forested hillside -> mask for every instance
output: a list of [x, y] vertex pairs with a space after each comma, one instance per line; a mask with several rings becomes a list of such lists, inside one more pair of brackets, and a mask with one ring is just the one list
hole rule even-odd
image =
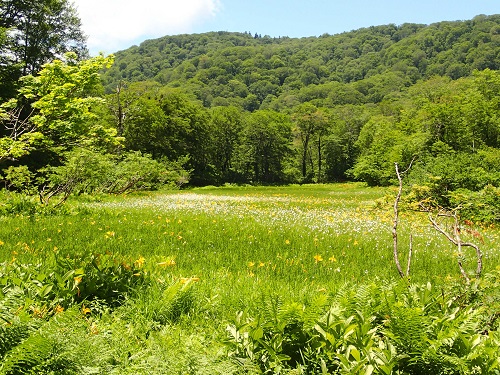
[[301, 102], [316, 100], [316, 104], [330, 107], [337, 104], [377, 103], [422, 79], [426, 79], [436, 75], [457, 79], [471, 74], [473, 70], [499, 69], [500, 15], [490, 16], [479, 16], [469, 21], [445, 22], [428, 25], [411, 24], [376, 26], [336, 35], [295, 39], [285, 37], [273, 38], [245, 33], [214, 32], [205, 34], [169, 36], [148, 41], [116, 54], [116, 64], [103, 76], [107, 90], [112, 90], [120, 80], [130, 82], [148, 80], [153, 80], [169, 87], [180, 87], [196, 96], [206, 107], [233, 104], [249, 110], [268, 108], [278, 109], [289, 108]]
[[[148, 41], [112, 56], [84, 60], [76, 55], [53, 55], [59, 59], [41, 67], [38, 72], [19, 79], [21, 63], [7, 65], [1, 70], [8, 79], [2, 81], [2, 95], [8, 97], [0, 109], [3, 125], [0, 161], [4, 184], [11, 189], [43, 190], [48, 194], [97, 191], [118, 192], [134, 188], [156, 188], [163, 184], [192, 185], [309, 183], [357, 180], [373, 185], [388, 185], [397, 182], [393, 163], [406, 166], [413, 162], [408, 181], [417, 188], [416, 199], [436, 198], [439, 205], [456, 205], [463, 201], [496, 202], [500, 184], [500, 15], [480, 15], [471, 20], [421, 25], [413, 24], [374, 26], [341, 34], [297, 39], [285, 37], [274, 38], [248, 33], [213, 32], [204, 34], [168, 36]], [[6, 62], [16, 48], [6, 38], [2, 56]], [[500, 207], [494, 202], [492, 211], [484, 214], [490, 220], [500, 220]], [[14, 87], [19, 90], [17, 97], [11, 94]], [[102, 86], [97, 76], [100, 71]]]
[[149, 41], [117, 53], [115, 64], [102, 75], [106, 91], [110, 93], [119, 88], [120, 108], [126, 147], [150, 153], [156, 157], [189, 156], [193, 182], [199, 184], [233, 182], [270, 183], [338, 181], [348, 179], [359, 179], [372, 185], [389, 184], [395, 181], [394, 162], [409, 164], [412, 159], [416, 160], [411, 176], [414, 183], [433, 184], [432, 189], [447, 192], [462, 188], [480, 190], [488, 186], [498, 186], [500, 179], [498, 162], [500, 125], [499, 120], [500, 15], [476, 16], [473, 20], [420, 25], [414, 24], [375, 26], [341, 34], [297, 39], [284, 37], [274, 38], [248, 33], [215, 32], [206, 34], [169, 36]]

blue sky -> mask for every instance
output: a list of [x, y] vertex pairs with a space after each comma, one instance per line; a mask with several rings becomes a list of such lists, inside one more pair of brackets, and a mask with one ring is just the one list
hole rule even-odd
[[325, 33], [334, 34], [369, 26], [393, 23], [398, 25], [407, 22], [428, 24], [446, 20], [461, 20], [470, 19], [479, 14], [500, 14], [500, 0], [422, 0], [418, 1], [396, 0], [266, 0], [102, 0], [73, 0], [78, 9], [92, 54], [99, 52], [112, 53], [139, 43], [146, 39], [184, 33], [201, 33], [211, 31], [248, 31], [262, 35], [298, 37], [317, 36]]
[[422, 0], [418, 1], [396, 0], [300, 0], [270, 0], [266, 1], [258, 0], [227, 0], [222, 2], [222, 6], [215, 18], [197, 27], [195, 31], [200, 32], [211, 30], [244, 31], [258, 32], [263, 35], [277, 36], [284, 35], [292, 37], [318, 36], [324, 33], [334, 34], [369, 26], [393, 23], [398, 25], [406, 22], [421, 23], [427, 24], [444, 20], [458, 20], [469, 19], [479, 14], [493, 14], [500, 13], [500, 0]]

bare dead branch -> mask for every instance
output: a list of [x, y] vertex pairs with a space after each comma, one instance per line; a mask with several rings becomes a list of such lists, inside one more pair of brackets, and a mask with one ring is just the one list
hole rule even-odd
[[35, 110], [31, 108], [31, 112], [26, 116], [22, 116], [23, 106], [18, 108], [14, 108], [7, 112], [7, 118], [4, 124], [4, 128], [10, 131], [9, 137], [16, 141], [24, 134], [32, 133], [36, 130], [36, 126], [30, 122], [30, 120]]
[[410, 236], [409, 253], [408, 257], [406, 273], [406, 277], [409, 277], [410, 271], [411, 261], [413, 249], [413, 237], [411, 233]]
[[457, 262], [461, 273], [467, 283], [470, 283], [470, 279], [463, 267], [462, 259], [464, 258], [462, 247], [471, 247], [475, 250], [477, 262], [476, 271], [476, 277], [480, 277], [483, 265], [482, 262], [482, 252], [476, 244], [468, 242], [462, 242], [461, 235], [460, 236], [461, 231], [457, 212], [459, 208], [452, 211], [446, 211], [441, 209], [437, 214], [436, 217], [448, 217], [453, 219], [452, 230], [452, 235], [442, 227], [429, 211], [429, 220], [434, 228], [443, 235], [453, 244], [457, 247]]
[[[398, 237], [397, 230], [399, 219], [399, 204], [401, 197], [403, 188], [402, 175], [406, 174], [410, 169], [415, 159], [413, 158], [410, 163], [408, 167], [402, 172], [399, 171], [398, 163], [395, 163], [395, 169], [399, 184], [398, 192], [395, 200], [393, 208], [394, 212], [394, 216], [392, 232], [393, 240], [393, 253], [394, 259], [398, 272], [402, 278], [405, 278], [405, 274], [402, 269], [399, 259], [398, 244]], [[406, 272], [406, 277], [410, 276], [409, 275], [410, 267], [412, 252], [412, 237], [410, 237], [410, 246], [409, 255]]]
[[397, 195], [395, 200], [393, 209], [394, 211], [394, 215], [392, 232], [393, 240], [393, 253], [394, 259], [398, 272], [403, 279], [405, 276], [402, 269], [399, 259], [398, 248], [398, 237], [397, 230], [399, 219], [399, 212], [398, 207], [402, 192], [402, 178], [397, 163], [395, 163], [395, 168], [397, 176], [399, 183], [399, 187]]

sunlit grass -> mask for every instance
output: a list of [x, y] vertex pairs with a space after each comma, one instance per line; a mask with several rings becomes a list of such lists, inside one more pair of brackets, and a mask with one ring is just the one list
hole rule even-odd
[[[249, 304], [252, 299], [264, 292], [280, 293], [290, 298], [304, 298], [319, 291], [332, 291], [347, 283], [397, 279], [397, 275], [392, 256], [392, 196], [395, 192], [390, 188], [367, 188], [359, 184], [339, 184], [280, 187], [238, 187], [208, 188], [177, 192], [159, 192], [130, 196], [108, 197], [99, 202], [71, 202], [74, 214], [55, 216], [20, 216], [1, 219], [0, 236], [1, 261], [8, 261], [15, 258], [24, 263], [52, 263], [55, 257], [75, 257], [88, 253], [114, 253], [133, 260], [143, 257], [147, 267], [158, 267], [161, 272], [180, 278], [193, 276], [199, 279], [200, 288], [208, 298], [215, 295], [224, 304], [235, 310]], [[414, 282], [459, 277], [452, 245], [434, 231], [424, 219], [410, 212], [401, 216], [400, 247], [404, 266], [410, 232], [414, 238], [411, 277]], [[485, 269], [493, 269], [500, 261], [494, 246], [499, 231], [482, 230], [484, 243], [480, 244], [485, 254]], [[465, 264], [472, 270], [475, 266], [473, 259]]]
[[[103, 369], [109, 357], [113, 359], [115, 373], [150, 373], [152, 368], [158, 373], [238, 373], [234, 363], [227, 356], [222, 343], [227, 339], [226, 328], [239, 311], [260, 312], [264, 300], [279, 300], [310, 305], [318, 298], [336, 295], [342, 291], [365, 286], [369, 283], [392, 285], [399, 279], [392, 255], [393, 188], [368, 188], [360, 184], [339, 184], [278, 187], [209, 187], [184, 191], [164, 191], [123, 196], [80, 197], [70, 201], [61, 213], [8, 216], [0, 217], [0, 266], [12, 271], [19, 264], [34, 278], [42, 279], [51, 273], [60, 270], [55, 264], [67, 262], [77, 268], [92, 261], [92, 255], [101, 254], [110, 272], [135, 266], [138, 276], [149, 275], [152, 282], [114, 307], [103, 306], [99, 301], [84, 301], [82, 305], [65, 308], [54, 305], [53, 313], [73, 316], [68, 322], [71, 333], [67, 338], [81, 349], [88, 345], [98, 347]], [[454, 247], [431, 227], [423, 215], [402, 211], [399, 232], [401, 262], [405, 267], [410, 233], [413, 237], [414, 255], [412, 259], [411, 280], [416, 283], [431, 281], [436, 287], [460, 279]], [[478, 228], [481, 237], [475, 239], [464, 231], [462, 239], [478, 242], [484, 254], [485, 273], [499, 266], [498, 246], [499, 232], [496, 228]], [[95, 274], [69, 275], [68, 292], [74, 292], [82, 278], [99, 277]], [[36, 319], [35, 308], [44, 309], [43, 301], [35, 307], [29, 298], [25, 310]], [[473, 254], [467, 253], [466, 269], [473, 273], [475, 262]], [[100, 279], [112, 282], [113, 273]], [[88, 362], [93, 362], [95, 355], [90, 350]], [[176, 294], [189, 285], [188, 292]]]

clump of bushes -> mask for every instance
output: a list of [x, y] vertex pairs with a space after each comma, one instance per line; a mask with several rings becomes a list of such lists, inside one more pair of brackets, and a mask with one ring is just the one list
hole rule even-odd
[[126, 192], [142, 190], [155, 190], [165, 186], [173, 188], [178, 188], [189, 182], [189, 172], [182, 167], [189, 160], [185, 158], [175, 162], [154, 160], [148, 155], [137, 152], [129, 152], [122, 155], [105, 154], [82, 148], [77, 148], [65, 154], [65, 161], [62, 165], [45, 167], [35, 173], [29, 170], [27, 166], [7, 167], [0, 178], [6, 190], [19, 193], [10, 197], [9, 202], [0, 206], [0, 213], [7, 214], [14, 214], [18, 213], [33, 214], [40, 208], [32, 197], [38, 193], [41, 204], [48, 206], [50, 202], [57, 200], [52, 206], [58, 206], [65, 202], [71, 194], [95, 194], [100, 193], [121, 194]]

